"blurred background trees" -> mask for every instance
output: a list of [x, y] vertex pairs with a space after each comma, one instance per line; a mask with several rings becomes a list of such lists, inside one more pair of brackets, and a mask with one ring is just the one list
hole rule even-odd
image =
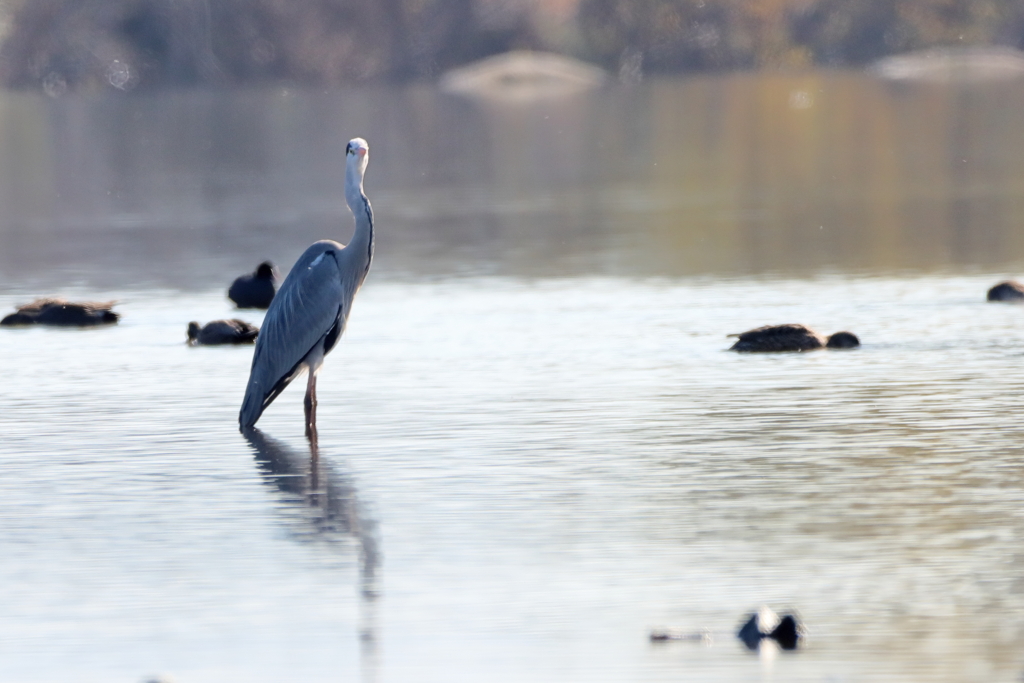
[[430, 77], [452, 66], [516, 47], [539, 47], [525, 6], [485, 12], [476, 0], [25, 0], [8, 4], [6, 36], [0, 50], [0, 82], [17, 88], [37, 84], [55, 88], [103, 82], [124, 89], [138, 85], [259, 82], [287, 80], [321, 84], [388, 79], [393, 80]]
[[1004, 45], [1019, 47], [1024, 43], [1024, 0], [0, 0], [0, 83], [13, 87], [42, 87], [54, 93], [70, 87], [112, 86], [123, 90], [141, 86], [294, 81], [313, 84], [429, 79], [452, 67], [514, 48], [553, 50], [597, 63], [628, 79], [644, 74], [733, 69], [860, 65], [896, 52], [943, 45]]

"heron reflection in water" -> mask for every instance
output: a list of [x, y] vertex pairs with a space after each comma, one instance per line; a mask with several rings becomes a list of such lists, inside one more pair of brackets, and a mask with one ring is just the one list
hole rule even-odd
[[255, 451], [255, 458], [265, 481], [287, 496], [291, 505], [305, 513], [310, 526], [298, 534], [298, 539], [333, 542], [349, 538], [356, 540], [359, 552], [361, 591], [365, 599], [372, 599], [376, 596], [375, 579], [380, 560], [376, 522], [367, 516], [362, 509], [353, 483], [321, 458], [315, 442], [310, 442], [308, 454], [293, 449], [253, 428], [245, 431], [245, 437]]

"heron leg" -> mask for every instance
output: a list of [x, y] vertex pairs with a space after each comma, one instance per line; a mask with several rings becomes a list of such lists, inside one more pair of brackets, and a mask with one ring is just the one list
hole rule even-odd
[[304, 400], [304, 408], [306, 423], [305, 433], [310, 442], [315, 445], [317, 443], [316, 416], [316, 408], [317, 404], [316, 393], [316, 373], [310, 370], [308, 378], [306, 394]]
[[319, 507], [316, 496], [320, 493], [319, 483], [320, 477], [320, 471], [318, 446], [315, 429], [310, 440], [310, 458], [309, 462], [310, 470], [310, 484], [309, 488], [310, 494], [309, 498], [312, 505]]

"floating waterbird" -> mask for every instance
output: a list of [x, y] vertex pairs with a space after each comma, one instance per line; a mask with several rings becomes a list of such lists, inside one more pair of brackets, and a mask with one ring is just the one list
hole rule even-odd
[[835, 333], [827, 338], [803, 325], [797, 324], [783, 324], [756, 328], [743, 333], [728, 335], [739, 338], [729, 350], [744, 352], [765, 352], [804, 351], [822, 348], [853, 348], [860, 345], [859, 339], [852, 333], [844, 331]]
[[240, 276], [234, 280], [228, 291], [228, 297], [240, 308], [248, 308], [267, 309], [275, 296], [275, 270], [272, 262], [266, 261], [261, 263], [253, 273]]
[[769, 607], [762, 607], [758, 613], [751, 614], [737, 633], [737, 636], [749, 650], [757, 650], [762, 640], [768, 638], [775, 640], [783, 650], [792, 650], [796, 649], [800, 636], [800, 628], [795, 616], [787, 614], [780, 619]]
[[988, 290], [987, 297], [987, 301], [1017, 301], [1024, 300], [1024, 284], [1013, 280], [1007, 280], [999, 283]]
[[82, 302], [76, 303], [57, 298], [43, 298], [17, 308], [16, 312], [8, 315], [0, 321], [0, 325], [11, 326], [39, 324], [43, 325], [81, 327], [116, 323], [121, 315], [110, 310], [116, 302]]
[[237, 319], [213, 321], [203, 326], [194, 321], [189, 323], [187, 333], [190, 345], [210, 345], [243, 344], [255, 342], [259, 331], [257, 327], [247, 322]]
[[[751, 650], [757, 650], [764, 638], [774, 639], [783, 650], [796, 650], [802, 628], [794, 615], [786, 614], [781, 618], [767, 606], [763, 606], [757, 613], [751, 613], [735, 635]], [[674, 641], [687, 641], [711, 644], [714, 634], [706, 628], [696, 631], [687, 631], [672, 629], [655, 629], [649, 635], [651, 642]]]
[[347, 246], [331, 240], [321, 240], [310, 246], [297, 260], [267, 311], [255, 348], [249, 379], [239, 417], [240, 429], [244, 431], [254, 426], [265, 409], [289, 383], [304, 371], [309, 372], [304, 403], [307, 438], [316, 441], [316, 379], [325, 355], [332, 350], [343, 333], [355, 294], [361, 286], [370, 267], [374, 249], [374, 229], [371, 205], [363, 190], [363, 178], [368, 160], [368, 146], [365, 140], [356, 137], [347, 144], [346, 155], [345, 198], [355, 218], [355, 233]]

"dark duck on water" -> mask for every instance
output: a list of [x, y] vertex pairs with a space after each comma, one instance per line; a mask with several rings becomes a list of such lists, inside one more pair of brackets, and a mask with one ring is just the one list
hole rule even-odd
[[241, 276], [235, 279], [228, 291], [228, 297], [240, 308], [248, 308], [267, 309], [274, 298], [276, 293], [275, 280], [275, 270], [272, 262], [266, 261], [259, 265], [253, 273]]
[[860, 345], [859, 339], [852, 333], [844, 331], [826, 337], [801, 324], [783, 324], [756, 328], [743, 333], [730, 335], [739, 338], [730, 349], [739, 352], [771, 352], [804, 351], [822, 348], [843, 349], [854, 348]]
[[16, 312], [6, 316], [0, 322], [2, 326], [42, 325], [75, 327], [93, 326], [118, 323], [120, 315], [110, 310], [116, 302], [71, 302], [57, 298], [43, 298], [17, 308]]
[[1007, 280], [999, 283], [988, 290], [987, 297], [987, 301], [1020, 301], [1024, 300], [1024, 284], [1013, 280]]
[[190, 345], [214, 345], [254, 343], [258, 335], [258, 328], [251, 324], [238, 319], [212, 321], [204, 326], [200, 326], [198, 322], [193, 321], [188, 324], [187, 333]]

